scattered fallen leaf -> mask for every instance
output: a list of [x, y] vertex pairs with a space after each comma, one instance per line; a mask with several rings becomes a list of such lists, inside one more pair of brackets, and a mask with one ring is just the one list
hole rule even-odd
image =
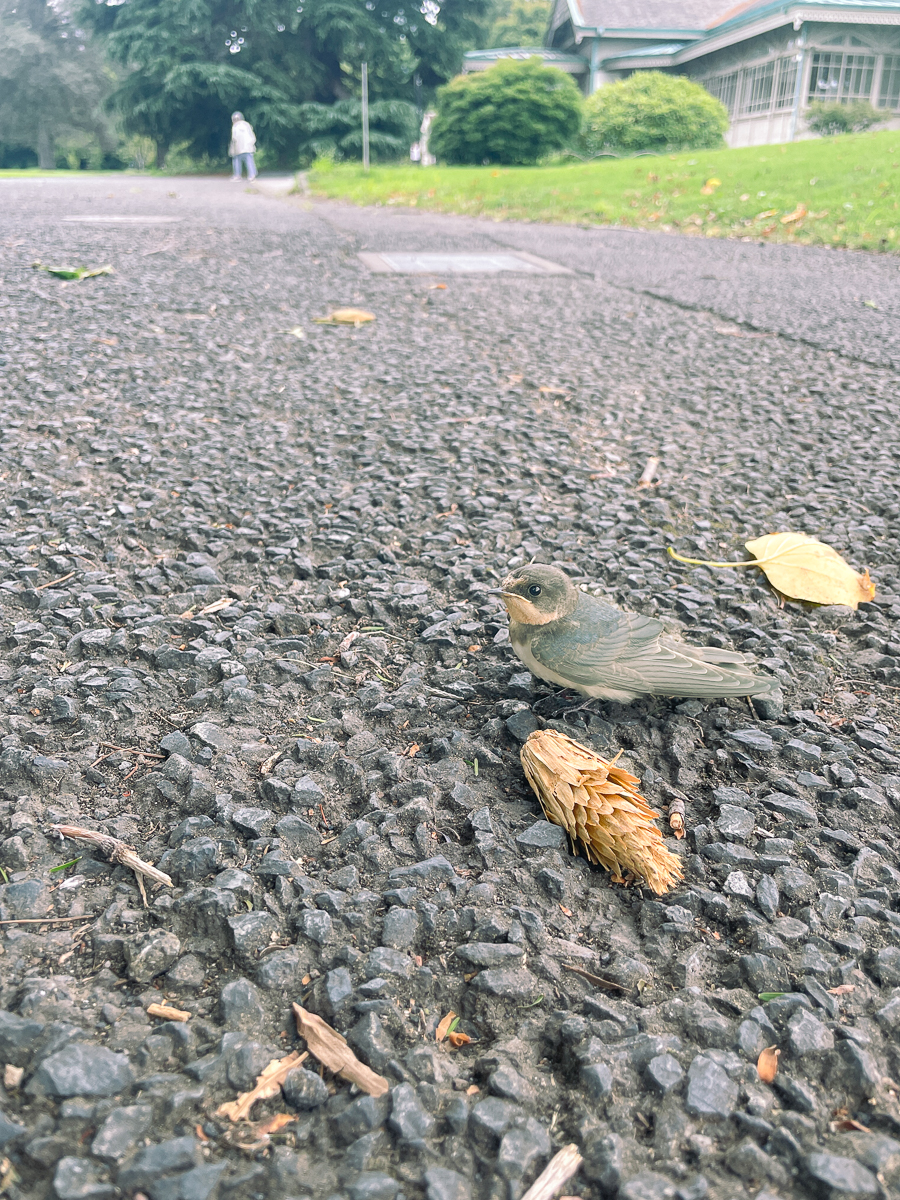
[[288, 333], [299, 340], [306, 340], [306, 334], [304, 330], [301, 326], [295, 326], [288, 330]]
[[5, 1064], [3, 1072], [3, 1083], [4, 1087], [10, 1090], [14, 1090], [18, 1088], [24, 1075], [24, 1068], [9, 1064]]
[[37, 260], [32, 264], [34, 268], [43, 270], [52, 276], [66, 280], [73, 281], [114, 273], [110, 264], [97, 268], [52, 266], [46, 265]]
[[195, 1134], [200, 1141], [205, 1143], [210, 1140], [204, 1131], [201, 1124], [197, 1123], [195, 1126]]
[[758, 1058], [757, 1065], [757, 1070], [759, 1077], [762, 1081], [770, 1084], [774, 1081], [778, 1068], [778, 1059], [781, 1051], [773, 1045], [762, 1050]]
[[453, 1048], [458, 1048], [471, 1042], [471, 1038], [464, 1033], [456, 1031], [448, 1032], [447, 1040]]
[[764, 992], [758, 994], [758, 998], [762, 1004], [764, 1004], [776, 999], [780, 998], [786, 994], [783, 992]]
[[437, 1042], [442, 1042], [447, 1035], [457, 1015], [453, 1011], [449, 1011], [442, 1019], [439, 1023], [436, 1030], [435, 1037]]
[[850, 1118], [846, 1118], [833, 1123], [833, 1128], [838, 1131], [857, 1131], [871, 1134], [872, 1130], [857, 1120]]
[[637, 484], [638, 489], [642, 489], [651, 487], [661, 460], [657, 457], [650, 457], [647, 461]]
[[0, 1195], [8, 1195], [11, 1187], [18, 1183], [20, 1178], [15, 1168], [8, 1157], [0, 1157]]
[[271, 1061], [257, 1079], [256, 1085], [248, 1092], [239, 1095], [236, 1101], [223, 1104], [217, 1109], [216, 1115], [226, 1117], [234, 1123], [247, 1119], [252, 1108], [256, 1101], [271, 1098], [279, 1093], [282, 1084], [291, 1070], [298, 1066], [307, 1058], [309, 1054], [295, 1051], [283, 1058]]
[[826, 605], [841, 604], [856, 610], [859, 603], [870, 602], [875, 594], [875, 586], [866, 570], [859, 576], [831, 546], [800, 533], [784, 532], [764, 536], [745, 542], [746, 548], [755, 557], [745, 562], [722, 562], [691, 559], [677, 554], [671, 546], [667, 552], [675, 560], [683, 563], [717, 568], [760, 567], [776, 591], [791, 599]]
[[168, 1020], [179, 1022], [187, 1022], [192, 1015], [190, 1012], [178, 1009], [166, 1004], [154, 1003], [147, 1008], [148, 1015]]
[[367, 310], [352, 308], [343, 308], [332, 311], [326, 318], [315, 318], [315, 323], [323, 324], [352, 325], [356, 327], [375, 320], [375, 315]]
[[673, 797], [669, 803], [669, 826], [676, 838], [680, 840], [685, 837], [685, 801], [679, 797]]
[[309, 1050], [323, 1065], [342, 1078], [357, 1085], [363, 1091], [376, 1097], [386, 1094], [389, 1089], [388, 1081], [361, 1062], [347, 1044], [345, 1039], [317, 1015], [304, 1010], [296, 1001], [292, 1006], [296, 1021], [298, 1034], [305, 1039]]
[[446, 290], [448, 286], [444, 283], [436, 283], [429, 286], [429, 290]]
[[[542, 386], [538, 388], [539, 394], [565, 396], [569, 394], [564, 389], [547, 386]], [[520, 376], [518, 381], [522, 380]]]
[[855, 991], [855, 985], [849, 984], [841, 984], [829, 989], [828, 988], [829, 994], [836, 995], [842, 995], [849, 994]]
[[582, 848], [589, 862], [601, 864], [617, 880], [629, 872], [642, 879], [655, 894], [665, 894], [684, 875], [679, 858], [665, 846], [653, 811], [637, 790], [639, 780], [622, 768], [609, 761], [565, 735], [550, 729], [531, 733], [519, 753], [524, 772], [548, 820], [567, 830], [573, 849]]
[[307, 973], [301, 980], [301, 985], [305, 987], [308, 986], [311, 981], [311, 976]]
[[278, 1113], [269, 1119], [255, 1126], [254, 1131], [259, 1137], [263, 1137], [275, 1132], [287, 1125], [298, 1120], [296, 1116], [285, 1113]]
[[717, 188], [721, 186], [721, 180], [714, 177], [707, 180], [704, 186], [700, 190], [701, 194], [706, 195], [710, 195], [714, 194]]
[[781, 224], [786, 225], [800, 220], [808, 214], [808, 207], [800, 202], [792, 212], [781, 217]]
[[572, 911], [561, 903], [560, 902], [559, 907], [563, 914], [568, 917], [572, 917]]
[[474, 1095], [479, 1094], [480, 1090], [478, 1086], [473, 1084], [468, 1088], [466, 1090], [466, 1095]]
[[760, 220], [768, 218], [777, 214], [777, 210], [772, 209], [770, 210], [766, 210], [757, 214], [755, 220]]

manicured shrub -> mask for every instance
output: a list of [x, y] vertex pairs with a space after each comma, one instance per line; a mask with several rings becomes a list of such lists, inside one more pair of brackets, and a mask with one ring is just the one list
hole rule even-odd
[[700, 85], [682, 76], [665, 75], [659, 72], [640, 72], [621, 82], [603, 86], [585, 101], [583, 148], [587, 154], [597, 154], [605, 149], [620, 153], [720, 147], [729, 123], [727, 109]]
[[525, 60], [502, 59], [485, 71], [458, 76], [437, 92], [437, 114], [430, 133], [429, 148], [439, 159], [452, 164], [530, 164], [575, 140], [581, 125], [581, 97], [571, 76], [557, 69], [544, 67], [540, 59], [536, 56]]
[[860, 100], [844, 104], [835, 102], [816, 101], [810, 104], [805, 114], [806, 123], [811, 132], [827, 136], [863, 131], [886, 119], [886, 114], [878, 111], [870, 102]]

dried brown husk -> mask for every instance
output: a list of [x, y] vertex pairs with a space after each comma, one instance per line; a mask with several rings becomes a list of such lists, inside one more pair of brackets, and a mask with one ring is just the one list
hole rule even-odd
[[567, 830], [574, 853], [580, 846], [590, 862], [603, 866], [617, 882], [625, 882], [626, 872], [643, 880], [654, 893], [662, 895], [684, 877], [679, 857], [667, 849], [656, 823], [657, 816], [637, 790], [639, 779], [554, 729], [532, 732], [522, 748], [521, 759], [525, 773], [540, 802], [546, 818]]

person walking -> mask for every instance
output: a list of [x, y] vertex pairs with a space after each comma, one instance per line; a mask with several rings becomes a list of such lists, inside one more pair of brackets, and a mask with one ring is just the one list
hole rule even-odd
[[229, 153], [233, 162], [233, 182], [240, 182], [242, 175], [242, 165], [246, 166], [247, 177], [248, 181], [255, 180], [257, 173], [254, 160], [254, 153], [256, 146], [256, 136], [250, 124], [244, 118], [242, 112], [233, 112], [232, 117], [232, 132]]

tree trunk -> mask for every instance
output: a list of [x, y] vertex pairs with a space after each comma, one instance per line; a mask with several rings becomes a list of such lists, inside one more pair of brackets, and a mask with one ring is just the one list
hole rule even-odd
[[50, 170], [55, 169], [55, 157], [53, 143], [48, 131], [43, 127], [38, 131], [37, 144], [37, 151], [39, 164], [39, 168], [43, 170]]
[[168, 143], [160, 142], [156, 142], [156, 168], [160, 170], [164, 169], [168, 148]]

